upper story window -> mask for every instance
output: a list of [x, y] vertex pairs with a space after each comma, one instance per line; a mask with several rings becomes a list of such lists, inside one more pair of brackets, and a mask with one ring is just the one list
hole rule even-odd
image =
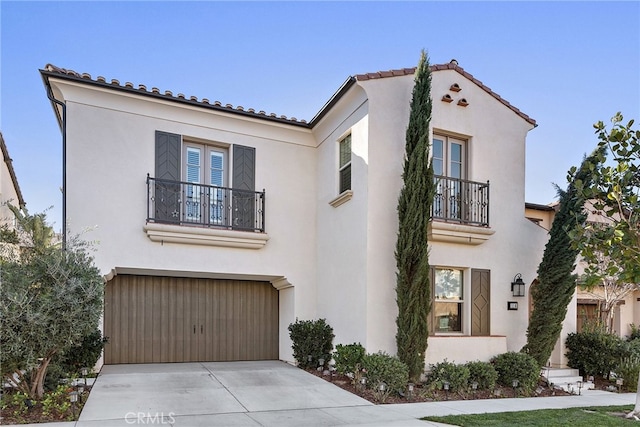
[[227, 204], [228, 196], [225, 189], [227, 178], [225, 174], [226, 168], [227, 149], [219, 147], [185, 142], [184, 147], [183, 181], [189, 183], [185, 190], [185, 212], [186, 220], [192, 222], [200, 222], [207, 217], [210, 224], [224, 224], [227, 214]]
[[235, 144], [227, 147], [220, 144], [205, 144], [186, 139], [179, 135], [156, 130], [155, 159], [155, 176], [148, 179], [148, 194], [147, 221], [248, 231], [264, 232], [264, 192], [255, 191], [255, 175], [256, 157], [255, 148]]
[[351, 189], [351, 133], [342, 139], [339, 143], [339, 194]]
[[444, 176], [456, 179], [466, 179], [466, 141], [453, 137], [438, 135], [433, 136], [432, 150], [434, 174], [438, 176]]

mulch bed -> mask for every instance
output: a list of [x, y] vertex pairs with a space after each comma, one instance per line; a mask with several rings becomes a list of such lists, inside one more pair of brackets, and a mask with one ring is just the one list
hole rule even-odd
[[353, 385], [350, 378], [339, 374], [334, 373], [333, 377], [316, 370], [307, 369], [307, 372], [331, 382], [345, 390], [361, 397], [373, 403], [380, 404], [380, 403], [391, 404], [425, 402], [453, 400], [491, 399], [502, 398], [527, 397], [568, 396], [572, 394], [563, 390], [564, 389], [551, 388], [541, 381], [536, 389], [531, 395], [522, 394], [522, 390], [497, 386], [495, 390], [479, 390], [475, 392], [446, 392], [442, 390], [431, 390], [421, 384], [416, 385], [411, 398], [394, 393], [390, 394], [385, 402], [379, 402], [376, 397], [376, 393], [370, 389], [361, 390], [363, 388]]
[[[90, 388], [91, 387], [87, 387], [74, 407], [69, 404], [68, 409], [60, 400], [54, 404], [50, 404], [47, 413], [44, 413], [44, 407], [42, 402], [29, 402], [30, 408], [25, 403], [19, 404], [7, 404], [11, 396], [16, 393], [16, 390], [10, 389], [4, 389], [2, 392], [2, 409], [0, 412], [0, 425], [22, 424], [56, 422], [77, 420], [80, 413], [88, 397]], [[65, 394], [64, 398], [66, 403], [67, 396]], [[64, 406], [66, 410], [61, 410]], [[47, 397], [46, 393], [43, 399]]]

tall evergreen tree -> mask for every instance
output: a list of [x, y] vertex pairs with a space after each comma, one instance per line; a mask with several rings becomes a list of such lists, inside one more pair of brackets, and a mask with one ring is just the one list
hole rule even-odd
[[574, 271], [579, 250], [573, 247], [569, 232], [585, 222], [586, 216], [584, 210], [585, 198], [577, 188], [590, 181], [590, 166], [598, 163], [600, 149], [584, 159], [579, 169], [572, 168], [574, 173], [566, 191], [557, 187], [559, 198], [559, 209], [554, 219], [542, 259], [537, 271], [539, 283], [531, 289], [533, 308], [527, 331], [527, 343], [522, 350], [535, 358], [541, 367], [546, 364], [560, 335], [568, 307], [576, 288], [576, 277]]
[[395, 254], [397, 266], [397, 276], [396, 297], [398, 308], [396, 343], [398, 356], [409, 368], [409, 377], [415, 382], [424, 370], [425, 353], [427, 348], [429, 331], [428, 318], [431, 308], [431, 287], [430, 283], [427, 238], [427, 232], [434, 192], [434, 176], [429, 154], [429, 130], [432, 110], [431, 89], [431, 73], [427, 55], [423, 50], [416, 70], [409, 121], [406, 133], [405, 156], [403, 175], [404, 184], [399, 196], [398, 207], [399, 228]]

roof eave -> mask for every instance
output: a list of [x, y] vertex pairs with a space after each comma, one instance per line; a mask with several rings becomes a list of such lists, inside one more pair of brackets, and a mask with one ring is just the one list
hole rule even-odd
[[[176, 97], [159, 93], [146, 91], [146, 89], [122, 86], [104, 81], [98, 81], [75, 75], [41, 69], [40, 72], [47, 87], [50, 88], [50, 78], [56, 78], [64, 80], [78, 82], [84, 84], [136, 95], [188, 105], [200, 108], [262, 120], [305, 128], [311, 127], [306, 121], [297, 121], [277, 116], [273, 113], [269, 115], [241, 109], [235, 109], [230, 107], [202, 102], [194, 99], [189, 99], [178, 96]], [[60, 117], [56, 110], [56, 115], [60, 123]]]
[[22, 209], [27, 205], [24, 199], [20, 189], [15, 171], [12, 164], [12, 160], [8, 152], [2, 133], [0, 131], [0, 148], [4, 157], [4, 161], [8, 168], [9, 173], [17, 195], [18, 199], [19, 208]]
[[[530, 124], [535, 128], [537, 124], [535, 120], [527, 115], [511, 104], [483, 83], [458, 65], [457, 61], [453, 60], [446, 64], [435, 64], [430, 66], [431, 72], [447, 70], [454, 70], [475, 84], [515, 113], [524, 120]], [[415, 73], [416, 67], [408, 68], [384, 71], [374, 73], [360, 74], [355, 77], [359, 81], [363, 81], [377, 79], [410, 75]]]
[[323, 106], [315, 116], [313, 117], [309, 123], [309, 127], [312, 128], [318, 123], [322, 120], [322, 119], [337, 103], [349, 90], [356, 82], [356, 78], [353, 76], [349, 76], [341, 86]]

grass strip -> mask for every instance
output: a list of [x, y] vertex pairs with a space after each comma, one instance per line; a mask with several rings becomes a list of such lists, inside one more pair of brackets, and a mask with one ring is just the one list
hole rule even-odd
[[625, 419], [624, 415], [633, 409], [632, 405], [619, 406], [587, 407], [580, 408], [550, 409], [528, 411], [493, 413], [425, 417], [421, 420], [433, 421], [453, 425], [469, 427], [474, 426], [546, 426], [596, 427], [621, 426], [637, 422], [633, 420]]

